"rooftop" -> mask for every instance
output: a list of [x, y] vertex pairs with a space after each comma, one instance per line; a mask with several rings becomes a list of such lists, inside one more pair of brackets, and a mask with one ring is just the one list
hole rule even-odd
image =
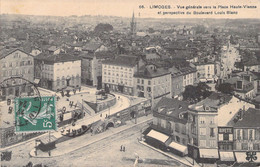
[[47, 64], [52, 64], [62, 62], [66, 62], [80, 60], [80, 57], [77, 57], [72, 55], [66, 54], [51, 55], [44, 53], [42, 53], [38, 55], [35, 58], [35, 59], [44, 61]]
[[0, 50], [0, 59], [4, 58], [10, 54], [18, 50], [25, 53], [29, 55], [32, 55], [28, 53], [23, 50], [24, 49], [18, 48], [13, 48], [15, 49], [11, 48], [13, 49], [4, 49]]
[[180, 119], [179, 116], [181, 113], [185, 113], [188, 109], [188, 107], [189, 103], [184, 101], [180, 101], [176, 99], [169, 98], [163, 97], [157, 104], [154, 109], [154, 113], [158, 113], [162, 115], [168, 115], [170, 117], [175, 118], [175, 119], [184, 123], [188, 122], [187, 121], [186, 119]]
[[90, 43], [86, 44], [85, 47], [84, 45], [82, 50], [92, 51], [96, 51], [102, 44], [98, 43]]
[[135, 67], [133, 66], [137, 65], [137, 63], [138, 57], [134, 56], [124, 55], [120, 55], [118, 56], [114, 59], [111, 59], [105, 60], [101, 63], [103, 64], [114, 65], [122, 66], [131, 67]]
[[244, 114], [243, 118], [241, 119], [243, 120], [237, 120], [239, 121], [235, 123], [234, 127], [258, 127], [259, 129], [260, 125], [260, 111], [259, 109], [249, 108]]
[[228, 103], [232, 98], [232, 96], [230, 95], [219, 93], [213, 92], [209, 97], [195, 104], [190, 105], [189, 108], [190, 109], [194, 111], [201, 112], [217, 112], [218, 108], [223, 104]]
[[146, 67], [148, 66], [144, 66], [140, 67], [139, 72], [137, 72], [133, 75], [136, 77], [141, 78], [153, 78], [158, 77], [169, 74], [171, 73], [166, 69], [164, 68], [158, 68], [154, 66]]

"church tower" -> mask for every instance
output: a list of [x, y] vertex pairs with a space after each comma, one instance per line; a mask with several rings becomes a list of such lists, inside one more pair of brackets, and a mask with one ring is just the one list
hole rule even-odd
[[134, 13], [133, 11], [132, 19], [130, 23], [130, 24], [131, 33], [130, 31], [131, 35], [136, 35], [136, 23]]

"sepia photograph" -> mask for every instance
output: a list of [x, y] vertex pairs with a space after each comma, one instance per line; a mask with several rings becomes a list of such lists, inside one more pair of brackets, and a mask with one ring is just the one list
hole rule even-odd
[[0, 141], [1, 167], [172, 167], [176, 166], [187, 167], [241, 167], [246, 166], [255, 167], [260, 166], [260, 0], [110, 0], [0, 0]]

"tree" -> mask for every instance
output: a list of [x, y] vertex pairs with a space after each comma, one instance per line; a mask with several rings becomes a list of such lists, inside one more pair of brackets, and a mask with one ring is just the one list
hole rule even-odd
[[154, 33], [156, 31], [152, 28], [149, 28], [148, 31], [150, 33]]
[[95, 33], [99, 33], [108, 32], [113, 30], [113, 26], [109, 24], [106, 24], [100, 23], [95, 27], [94, 31]]
[[210, 88], [206, 83], [202, 83], [200, 82], [197, 86], [189, 85], [185, 87], [185, 90], [183, 94], [183, 98], [184, 100], [193, 101], [200, 101], [200, 100], [208, 97], [209, 95], [210, 97], [211, 91], [210, 93]]
[[192, 85], [189, 85], [185, 87], [185, 90], [183, 94], [183, 99], [185, 100], [196, 99], [197, 98], [196, 91], [196, 87]]
[[199, 96], [205, 98], [209, 96], [210, 96], [211, 92], [210, 91], [211, 88], [205, 83], [204, 82], [200, 82], [197, 87], [197, 92]]
[[216, 90], [217, 90], [222, 93], [227, 94], [232, 94], [233, 90], [234, 90], [233, 86], [229, 83], [222, 83], [218, 85], [216, 85]]

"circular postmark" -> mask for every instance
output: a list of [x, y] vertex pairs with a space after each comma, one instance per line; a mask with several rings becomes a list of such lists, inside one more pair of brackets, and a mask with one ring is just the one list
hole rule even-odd
[[[42, 105], [40, 92], [38, 89], [36, 84], [21, 76], [13, 76], [3, 80], [0, 84], [1, 90], [1, 101], [6, 100], [8, 109], [10, 111], [7, 113], [11, 114], [13, 109], [15, 113], [15, 115], [19, 118], [14, 120], [16, 121], [14, 122], [15, 126], [23, 126], [27, 125], [30, 121], [33, 121], [37, 117], [40, 112]], [[24, 117], [29, 108], [32, 108], [33, 106], [33, 112], [32, 112], [27, 115], [28, 119], [22, 121], [19, 117]], [[12, 104], [16, 105], [13, 108]]]

